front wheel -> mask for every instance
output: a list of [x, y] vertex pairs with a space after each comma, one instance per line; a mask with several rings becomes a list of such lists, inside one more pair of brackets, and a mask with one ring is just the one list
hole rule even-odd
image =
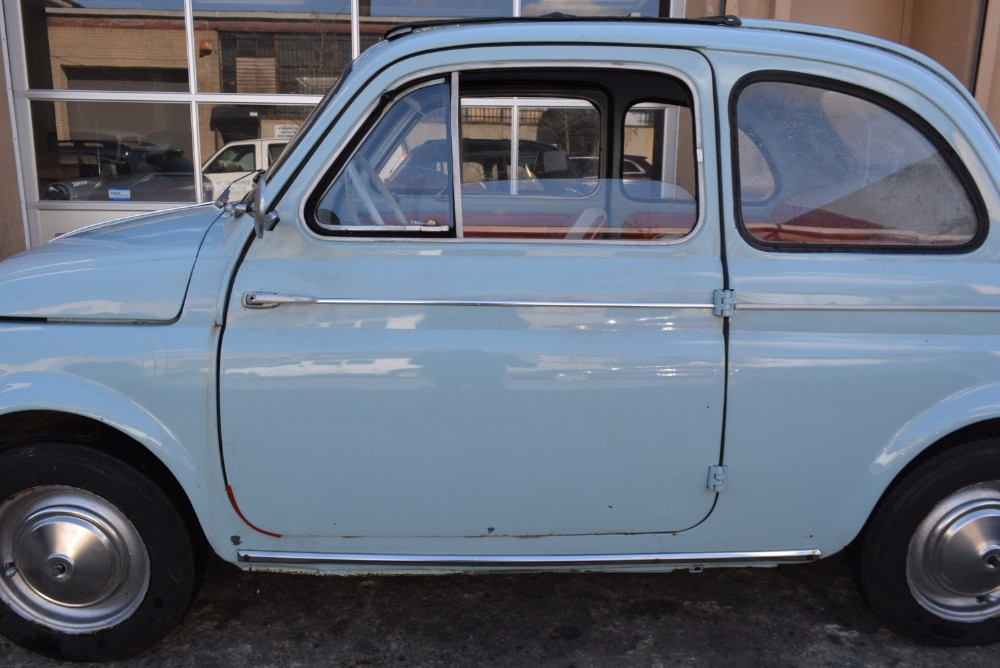
[[860, 579], [863, 593], [874, 610], [892, 629], [921, 643], [952, 646], [985, 644], [1000, 640], [1000, 441], [986, 440], [955, 447], [927, 460], [899, 480], [876, 510], [861, 545]]
[[14, 641], [40, 653], [61, 659], [94, 661], [124, 658], [151, 646], [177, 624], [192, 603], [196, 587], [196, 555], [186, 524], [167, 495], [141, 472], [103, 452], [78, 444], [53, 442], [21, 446], [0, 452], [0, 589], [0, 631]]

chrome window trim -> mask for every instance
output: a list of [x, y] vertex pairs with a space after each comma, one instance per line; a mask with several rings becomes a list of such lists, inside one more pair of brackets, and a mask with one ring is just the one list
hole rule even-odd
[[[704, 160], [696, 160], [698, 217], [690, 231], [681, 238], [666, 240], [600, 240], [463, 238], [431, 239], [423, 237], [369, 237], [317, 234], [307, 222], [306, 206], [327, 175], [361, 127], [371, 120], [371, 115], [379, 102], [375, 101], [365, 109], [360, 120], [350, 129], [348, 141], [343, 142], [327, 159], [309, 183], [298, 207], [298, 226], [311, 238], [325, 242], [423, 243], [430, 241], [447, 244], [464, 243], [564, 245], [573, 246], [602, 246], [609, 245], [617, 247], [635, 246], [648, 247], [672, 246], [687, 242], [699, 233], [706, 221], [705, 170]], [[651, 72], [671, 76], [682, 82], [692, 95], [692, 109], [696, 155], [703, 156], [703, 135], [700, 92], [690, 77], [675, 68], [644, 63], [613, 62], [609, 63], [564, 62], [541, 60], [537, 61], [495, 61], [438, 67], [406, 75], [389, 84], [382, 91], [400, 90], [412, 82], [438, 76], [494, 69], [535, 69], [548, 68], [625, 70]], [[690, 52], [690, 49], [674, 49]], [[454, 97], [458, 91], [452, 91]]]
[[421, 567], [436, 566], [451, 568], [512, 568], [606, 567], [623, 566], [782, 563], [812, 561], [824, 556], [818, 549], [788, 550], [732, 552], [553, 555], [444, 555], [333, 553], [316, 553], [283, 551], [237, 550], [238, 560], [244, 563], [301, 565], [351, 565], [396, 567], [417, 566]]
[[450, 81], [450, 115], [448, 136], [451, 144], [452, 164], [451, 168], [453, 193], [452, 202], [452, 214], [456, 238], [464, 238], [463, 203], [461, 184], [462, 163], [461, 152], [460, 117], [461, 100], [458, 94], [459, 89], [459, 72], [451, 72]]

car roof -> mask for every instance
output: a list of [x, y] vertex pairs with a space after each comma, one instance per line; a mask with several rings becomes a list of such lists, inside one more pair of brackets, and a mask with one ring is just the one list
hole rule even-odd
[[621, 46], [665, 46], [701, 50], [742, 51], [790, 57], [821, 56], [824, 46], [832, 52], [840, 45], [859, 47], [864, 50], [846, 63], [864, 67], [864, 61], [881, 55], [898, 58], [943, 80], [976, 111], [985, 125], [995, 132], [969, 91], [953, 74], [928, 56], [900, 44], [861, 33], [815, 25], [764, 19], [742, 19], [733, 16], [711, 17], [703, 19], [665, 19], [645, 17], [577, 17], [562, 15], [549, 15], [541, 17], [517, 17], [470, 19], [448, 19], [401, 24], [388, 31], [386, 40], [367, 50], [355, 64], [364, 69], [367, 58], [376, 58], [377, 54], [394, 60], [405, 55], [464, 46], [498, 46], [531, 43], [559, 44], [564, 43], [603, 44]]

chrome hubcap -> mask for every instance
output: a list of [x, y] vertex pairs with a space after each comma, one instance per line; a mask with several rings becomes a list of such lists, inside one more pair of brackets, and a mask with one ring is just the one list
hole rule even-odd
[[68, 633], [92, 632], [111, 627], [128, 618], [142, 602], [148, 587], [150, 567], [146, 548], [132, 523], [108, 501], [86, 491], [70, 487], [49, 486], [29, 489], [6, 500], [0, 506], [0, 598], [19, 614], [30, 621]]
[[919, 526], [910, 543], [907, 562], [907, 579], [912, 594], [921, 605], [934, 614], [945, 619], [962, 622], [978, 622], [1000, 614], [1000, 480], [963, 488], [937, 505]]

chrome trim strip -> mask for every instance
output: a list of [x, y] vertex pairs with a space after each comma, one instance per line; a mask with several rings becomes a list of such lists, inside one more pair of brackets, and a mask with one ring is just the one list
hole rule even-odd
[[366, 299], [344, 298], [319, 298], [295, 295], [287, 295], [264, 292], [248, 292], [243, 295], [242, 303], [245, 307], [258, 309], [271, 308], [284, 304], [305, 304], [355, 306], [447, 306], [565, 308], [636, 308], [659, 309], [699, 309], [714, 310], [714, 305], [710, 303], [670, 303], [652, 302], [648, 303], [630, 302], [539, 301], [529, 300], [460, 300], [438, 299]]
[[768, 311], [835, 311], [858, 312], [920, 312], [991, 313], [1000, 312], [1000, 306], [956, 306], [934, 305], [852, 305], [830, 304], [825, 305], [805, 304], [784, 304], [748, 303], [736, 302], [735, 311], [745, 310]]
[[513, 555], [495, 556], [465, 555], [397, 555], [239, 550], [237, 554], [240, 561], [246, 563], [301, 565], [347, 565], [404, 567], [408, 566], [477, 567], [493, 568], [572, 567], [604, 567], [653, 565], [783, 563], [816, 560], [823, 555], [818, 549], [790, 550], [738, 552], [620, 554], [560, 555]]
[[459, 72], [452, 72], [450, 78], [450, 130], [448, 136], [452, 149], [452, 184], [453, 188], [452, 207], [453, 222], [457, 238], [464, 238], [462, 187], [461, 183], [462, 173], [460, 123], [460, 115]]

